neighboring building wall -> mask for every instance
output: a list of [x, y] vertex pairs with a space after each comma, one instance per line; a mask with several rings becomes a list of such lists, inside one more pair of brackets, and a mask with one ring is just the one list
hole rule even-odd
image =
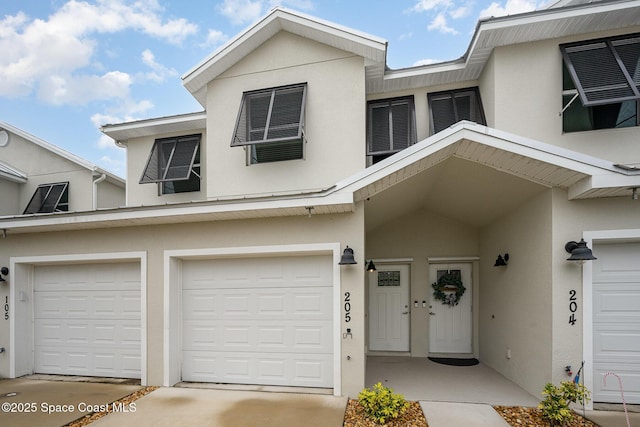
[[[201, 200], [206, 200], [206, 178], [208, 169], [205, 160], [207, 135], [204, 129], [194, 130], [193, 131], [156, 135], [148, 137], [134, 139], [127, 141], [127, 199], [126, 204], [129, 206], [154, 205]], [[180, 136], [192, 135], [193, 134], [202, 134], [200, 146], [201, 166], [201, 183], [200, 191], [174, 194], [167, 194], [159, 196], [158, 184], [154, 183], [140, 184], [139, 182], [147, 163], [153, 146], [156, 139]]]
[[[243, 195], [300, 191], [330, 187], [339, 181], [365, 168], [365, 125], [366, 109], [363, 58], [282, 31], [210, 83], [207, 90], [207, 127], [210, 131], [207, 140], [207, 198]], [[230, 147], [242, 98], [242, 92], [307, 82], [307, 90], [304, 131], [306, 140], [304, 159], [246, 166], [246, 150], [241, 147]]]
[[2, 199], [0, 203], [0, 216], [16, 215], [20, 210], [19, 200], [20, 200], [20, 184], [3, 179], [0, 178], [0, 194], [2, 195]]
[[569, 42], [640, 31], [640, 28], [629, 28], [624, 33], [616, 32], [590, 34], [578, 37], [551, 40], [496, 48], [481, 81], [484, 82], [495, 82], [494, 95], [490, 95], [490, 86], [482, 87], [482, 94], [486, 112], [496, 111], [491, 121], [495, 128], [612, 161], [616, 163], [626, 163], [639, 162], [638, 137], [640, 131], [638, 127], [583, 132], [563, 133], [562, 126], [562, 59], [559, 44]]
[[122, 207], [126, 205], [125, 197], [125, 193], [121, 187], [108, 181], [104, 181], [98, 184], [97, 193], [97, 209], [118, 207]]
[[[481, 229], [480, 246], [481, 265], [480, 270], [480, 360], [519, 385], [534, 396], [539, 396], [544, 384], [551, 380], [553, 323], [552, 310], [552, 264], [548, 255], [552, 249], [552, 191], [547, 190], [485, 228]], [[493, 267], [497, 255], [506, 253], [510, 255], [508, 266], [500, 268]], [[506, 355], [510, 349], [510, 359]]]

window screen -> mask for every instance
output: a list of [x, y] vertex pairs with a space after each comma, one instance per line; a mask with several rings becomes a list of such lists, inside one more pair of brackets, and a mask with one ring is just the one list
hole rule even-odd
[[367, 149], [367, 154], [375, 156], [395, 153], [412, 145], [416, 142], [415, 121], [415, 114], [413, 97], [371, 101], [368, 104]]
[[306, 91], [306, 83], [297, 85], [274, 88], [244, 93], [231, 146], [255, 145], [274, 142], [292, 141], [301, 140], [303, 131]]
[[560, 49], [566, 66], [578, 92], [584, 106], [600, 105], [626, 101], [640, 98], [640, 92], [637, 88], [640, 84], [640, 34], [621, 37], [603, 39], [560, 45]]
[[65, 183], [46, 184], [38, 186], [30, 201], [25, 209], [24, 214], [47, 213], [66, 211], [68, 211], [68, 182], [63, 182]]
[[192, 178], [193, 169], [196, 158], [198, 155], [201, 135], [190, 135], [190, 136], [166, 138], [156, 140], [153, 146], [148, 161], [140, 180], [140, 184], [187, 180]]
[[466, 120], [485, 125], [486, 123], [479, 92], [477, 88], [466, 89], [434, 93], [428, 95], [431, 119], [430, 122], [431, 135], [439, 132], [462, 120]]

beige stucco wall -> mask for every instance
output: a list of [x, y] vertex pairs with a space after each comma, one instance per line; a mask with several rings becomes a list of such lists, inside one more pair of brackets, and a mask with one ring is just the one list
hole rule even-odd
[[106, 208], [121, 207], [126, 205], [125, 196], [125, 191], [122, 187], [107, 180], [98, 184], [97, 189], [97, 209]]
[[[154, 135], [152, 136], [132, 139], [127, 142], [127, 196], [126, 204], [129, 206], [152, 205], [194, 201], [206, 199], [206, 186], [207, 182], [206, 178], [209, 169], [205, 161], [207, 149], [206, 140], [206, 132], [203, 128], [187, 132], [178, 132]], [[140, 184], [139, 182], [145, 168], [155, 141], [157, 139], [179, 136], [193, 135], [194, 134], [201, 134], [200, 152], [201, 164], [201, 184], [200, 191], [172, 194], [158, 195], [158, 184], [152, 183]]]
[[[365, 108], [364, 59], [283, 31], [277, 34], [209, 84], [207, 91], [208, 164], [207, 185], [207, 198], [248, 194], [274, 193], [326, 188], [364, 168], [365, 164]], [[305, 82], [307, 89], [304, 132], [306, 140], [304, 159], [247, 166], [245, 149], [241, 147], [230, 147], [243, 92]]]
[[[340, 267], [342, 292], [351, 292], [351, 322], [345, 324], [343, 307], [334, 307], [340, 314], [342, 332], [348, 327], [352, 329], [353, 339], [340, 340], [341, 348], [334, 349], [341, 353], [343, 395], [355, 396], [364, 386], [364, 287], [364, 268], [360, 268], [364, 262], [363, 210], [359, 206], [355, 213], [339, 215], [320, 215], [253, 220], [198, 223], [176, 223], [165, 225], [27, 234], [10, 234], [4, 239], [0, 238], [0, 266], [9, 266], [12, 257], [31, 257], [49, 255], [90, 254], [144, 251], [147, 256], [147, 334], [148, 384], [163, 385], [164, 293], [164, 250], [200, 249], [323, 243], [339, 243], [341, 249], [348, 245], [354, 249], [359, 265]], [[14, 350], [9, 347], [9, 322], [0, 318], [0, 346], [7, 347], [7, 352], [0, 356], [0, 377], [7, 377], [9, 373], [9, 354]], [[11, 272], [9, 279], [21, 282], [11, 282], [11, 286], [22, 289], [28, 285], [15, 277], [21, 276], [16, 272]], [[0, 297], [3, 302], [9, 295], [9, 286], [1, 286]], [[18, 345], [27, 339], [22, 334], [16, 337]]]
[[24, 208], [20, 209], [20, 184], [0, 178], [0, 195], [2, 195], [2, 201], [0, 204], [0, 216], [10, 215], [14, 215], [18, 213], [21, 213]]
[[[411, 330], [410, 347], [411, 355], [415, 357], [427, 357], [429, 352], [428, 332], [429, 328], [429, 306], [423, 308], [421, 302], [426, 300], [428, 304], [433, 297], [429, 279], [429, 257], [474, 257], [478, 255], [479, 235], [477, 229], [437, 214], [423, 210], [419, 210], [405, 216], [393, 220], [374, 230], [369, 231], [366, 236], [366, 258], [378, 260], [405, 258], [411, 258], [410, 302], [419, 301], [419, 307], [411, 309]], [[472, 347], [477, 351], [477, 340]], [[474, 283], [474, 292], [477, 288], [477, 283]], [[473, 292], [474, 298], [479, 293]], [[473, 268], [477, 270], [476, 263]], [[474, 321], [474, 327], [478, 324]]]
[[[485, 84], [494, 81], [493, 96], [490, 95], [490, 86], [483, 86], [482, 94], [489, 120], [496, 128], [612, 161], [618, 163], [631, 163], [640, 161], [640, 153], [637, 143], [640, 130], [636, 127], [619, 129], [579, 132], [563, 134], [561, 111], [563, 107], [562, 100], [562, 58], [559, 48], [559, 44], [573, 41], [584, 40], [619, 34], [614, 32], [606, 32], [577, 37], [550, 40], [496, 48], [481, 80]], [[629, 33], [640, 30], [640, 28], [629, 28], [624, 32]]]
[[[565, 260], [569, 256], [564, 249], [565, 242], [581, 240], [584, 232], [594, 231], [640, 229], [640, 203], [627, 197], [571, 201], [567, 200], [567, 192], [556, 188], [553, 195], [553, 211], [554, 215], [552, 257], [554, 287], [553, 292], [553, 317], [554, 321], [552, 378], [555, 382], [568, 378], [564, 374], [564, 365], [578, 366], [585, 357], [582, 353], [583, 343], [582, 337], [583, 325], [584, 298], [582, 286], [582, 277], [583, 267], [579, 264]], [[569, 290], [575, 290], [578, 304], [577, 321], [575, 325], [569, 325]], [[594, 257], [599, 255], [594, 251]]]
[[[483, 229], [480, 234], [480, 360], [518, 384], [533, 395], [538, 396], [545, 382], [550, 380], [552, 340], [552, 267], [549, 255], [552, 250], [552, 194], [548, 189]], [[509, 253], [510, 259], [507, 267], [493, 267], [497, 255]], [[507, 359], [507, 350], [512, 354]]]

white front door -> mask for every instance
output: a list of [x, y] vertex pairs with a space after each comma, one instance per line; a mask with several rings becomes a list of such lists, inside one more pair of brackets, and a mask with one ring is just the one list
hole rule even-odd
[[[455, 264], [430, 264], [429, 283], [430, 302], [429, 353], [472, 353], [472, 286], [471, 263], [457, 263]], [[435, 298], [431, 284], [436, 282], [438, 278], [447, 273], [459, 275], [465, 289], [457, 305], [448, 305]]]
[[371, 274], [369, 278], [369, 349], [376, 351], [410, 351], [409, 339], [410, 319], [409, 296], [409, 265], [379, 265], [377, 271]]
[[620, 244], [599, 244], [594, 250], [598, 258], [593, 264], [593, 367], [594, 371], [593, 402], [608, 402], [621, 403], [622, 399], [617, 377], [608, 375], [605, 386], [603, 380], [606, 374], [610, 372], [619, 376], [623, 384], [626, 403], [640, 404], [640, 243], [622, 243]]

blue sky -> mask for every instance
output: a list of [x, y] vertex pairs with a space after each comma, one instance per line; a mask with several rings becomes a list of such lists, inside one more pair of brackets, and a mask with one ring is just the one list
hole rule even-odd
[[99, 131], [99, 125], [201, 111], [201, 107], [182, 85], [181, 76], [204, 58], [263, 16], [273, 7], [279, 5], [383, 38], [389, 42], [387, 64], [394, 69], [459, 58], [466, 50], [478, 19], [484, 17], [509, 15], [541, 8], [548, 2], [532, 0], [174, 0], [1, 0], [0, 8], [0, 119], [124, 177], [125, 152]]

